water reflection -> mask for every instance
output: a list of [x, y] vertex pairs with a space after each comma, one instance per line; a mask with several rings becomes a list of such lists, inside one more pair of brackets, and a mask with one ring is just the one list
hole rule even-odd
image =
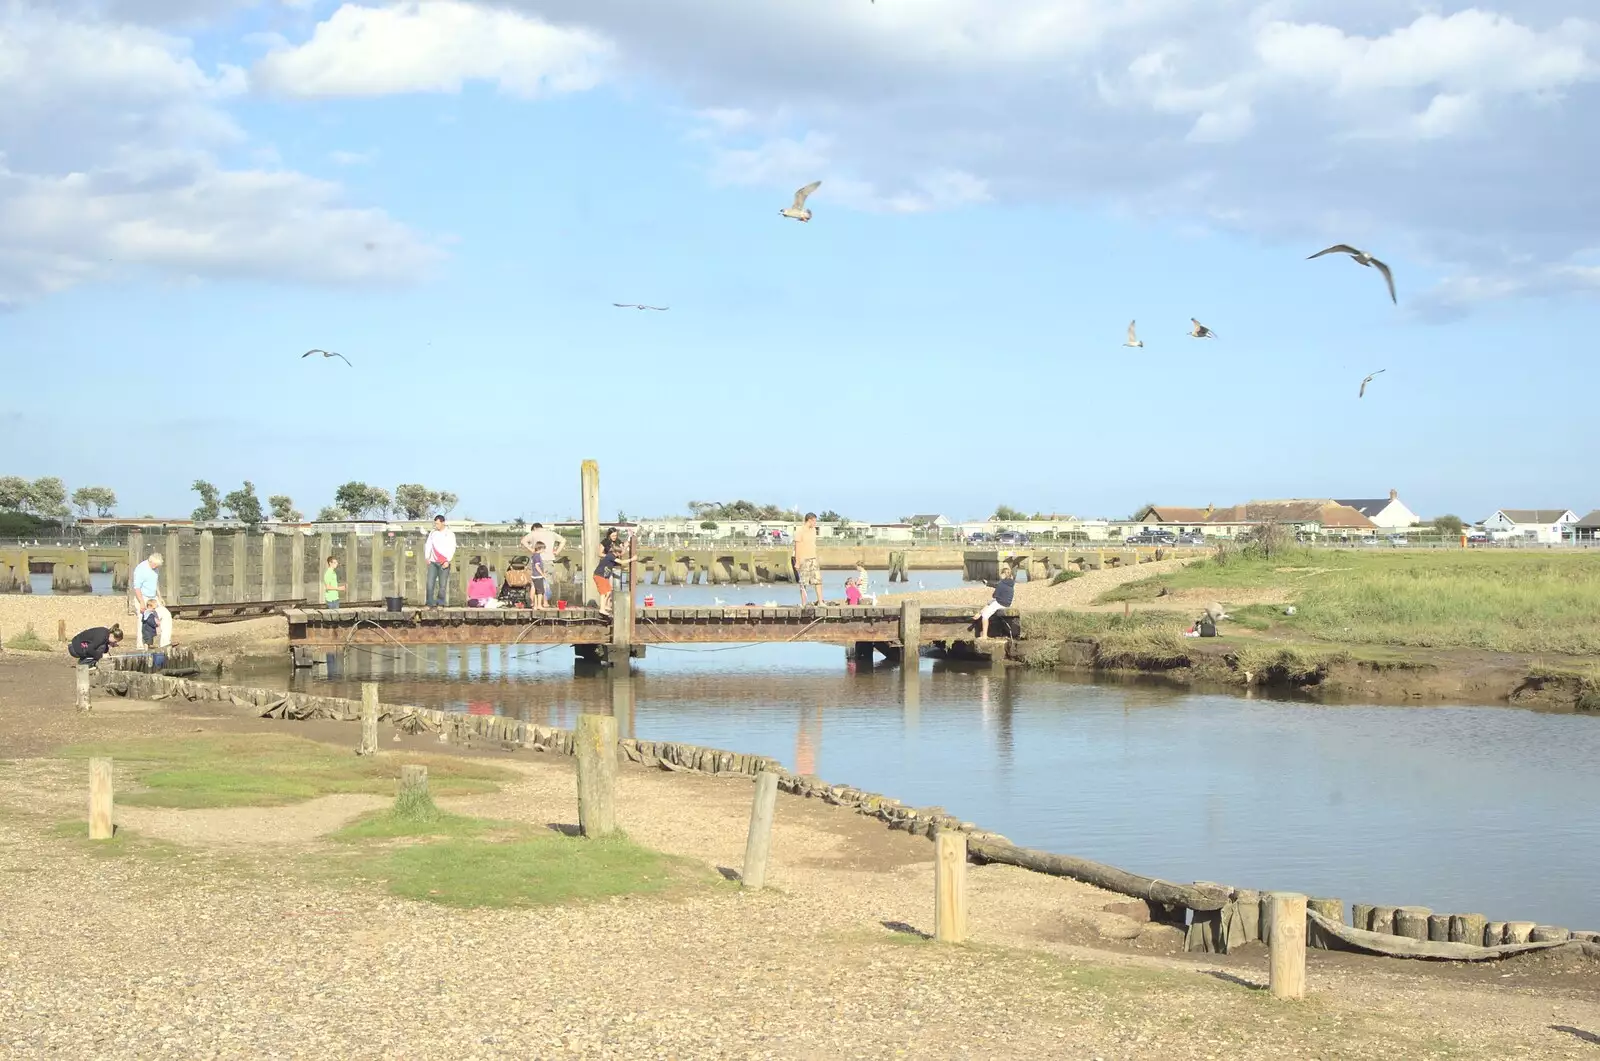
[[[1091, 857], [1171, 880], [1211, 879], [1250, 887], [1287, 888], [1362, 902], [1423, 904], [1437, 909], [1600, 929], [1590, 885], [1600, 821], [1591, 811], [1593, 764], [1600, 751], [1600, 719], [1498, 708], [1333, 706], [1182, 691], [1159, 684], [1096, 681], [1021, 670], [995, 671], [921, 660], [914, 677], [897, 666], [864, 666], [837, 647], [796, 644], [723, 651], [651, 649], [629, 679], [576, 677], [570, 649], [433, 648], [355, 652], [323, 674], [296, 676], [295, 685], [353, 697], [361, 679], [386, 682], [386, 700], [460, 710], [490, 710], [538, 723], [570, 727], [582, 711], [613, 711], [624, 733], [769, 755], [794, 769], [922, 805], [937, 805], [1024, 844]], [[289, 680], [283, 671], [239, 678], [263, 684]]]

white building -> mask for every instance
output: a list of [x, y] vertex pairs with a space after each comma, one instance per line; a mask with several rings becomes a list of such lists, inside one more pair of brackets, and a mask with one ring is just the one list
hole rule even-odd
[[1493, 540], [1513, 539], [1542, 544], [1557, 544], [1562, 542], [1569, 532], [1568, 528], [1580, 519], [1571, 509], [1498, 509], [1481, 524]]
[[1388, 530], [1408, 528], [1421, 523], [1420, 517], [1399, 500], [1396, 490], [1391, 489], [1387, 498], [1371, 499], [1334, 499], [1337, 503], [1357, 510], [1378, 528]]

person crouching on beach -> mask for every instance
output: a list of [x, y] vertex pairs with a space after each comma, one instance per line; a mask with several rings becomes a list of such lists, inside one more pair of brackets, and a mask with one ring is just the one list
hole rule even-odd
[[101, 627], [89, 628], [77, 634], [69, 643], [67, 651], [81, 665], [95, 666], [110, 650], [122, 641], [123, 634], [119, 623], [109, 628]]

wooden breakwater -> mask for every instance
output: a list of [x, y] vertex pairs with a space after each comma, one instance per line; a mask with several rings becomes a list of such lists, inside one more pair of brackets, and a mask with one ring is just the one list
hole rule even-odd
[[[942, 831], [964, 833], [971, 862], [1005, 864], [1075, 880], [1142, 901], [1149, 920], [1186, 927], [1186, 950], [1223, 953], [1272, 938], [1271, 909], [1266, 892], [1206, 882], [1183, 884], [1137, 875], [1113, 866], [1016, 846], [1004, 837], [946, 813], [942, 807], [908, 807], [896, 799], [789, 771], [773, 758], [676, 742], [619, 739], [618, 750], [628, 761], [648, 767], [721, 776], [777, 775], [779, 791], [844, 807], [911, 833], [936, 838]], [[1464, 961], [1492, 960], [1534, 950], [1560, 947], [1600, 960], [1600, 931], [1578, 931], [1526, 921], [1490, 921], [1478, 914], [1438, 914], [1423, 906], [1388, 907], [1354, 903], [1348, 922], [1341, 899], [1318, 897], [1307, 901], [1307, 944], [1312, 947], [1396, 957]], [[268, 718], [361, 721], [364, 713], [361, 700], [232, 686], [125, 670], [105, 677], [105, 691], [137, 699], [226, 702]], [[504, 717], [379, 703], [376, 717], [407, 733], [435, 732], [443, 740], [469, 745], [476, 741], [569, 756], [576, 755], [575, 731]]]

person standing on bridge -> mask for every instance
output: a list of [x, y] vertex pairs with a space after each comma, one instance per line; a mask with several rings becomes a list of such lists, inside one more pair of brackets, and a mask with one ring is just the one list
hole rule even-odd
[[796, 576], [800, 588], [801, 608], [808, 605], [807, 586], [814, 587], [818, 607], [823, 603], [822, 583], [817, 552], [817, 516], [813, 511], [805, 514], [803, 523], [795, 532], [793, 542], [793, 559]]
[[170, 646], [172, 631], [172, 616], [160, 598], [158, 573], [164, 562], [162, 554], [156, 551], [135, 568], [130, 580], [131, 590], [141, 618], [137, 646], [141, 651], [147, 647], [143, 629], [142, 618], [151, 611], [155, 613], [158, 623], [158, 647], [164, 649]]
[[346, 587], [339, 583], [337, 572], [338, 558], [334, 555], [329, 555], [326, 559], [323, 579], [324, 591], [324, 605], [327, 610], [338, 610], [340, 605], [340, 592]]
[[425, 538], [424, 553], [428, 563], [425, 593], [425, 602], [428, 607], [442, 607], [447, 605], [448, 597], [450, 565], [457, 547], [455, 533], [447, 528], [444, 514], [438, 514], [433, 519], [434, 528]]
[[520, 546], [531, 555], [535, 550], [535, 546], [542, 543], [544, 547], [546, 566], [552, 563], [562, 554], [566, 540], [552, 529], [546, 529], [542, 523], [535, 522], [520, 539]]

